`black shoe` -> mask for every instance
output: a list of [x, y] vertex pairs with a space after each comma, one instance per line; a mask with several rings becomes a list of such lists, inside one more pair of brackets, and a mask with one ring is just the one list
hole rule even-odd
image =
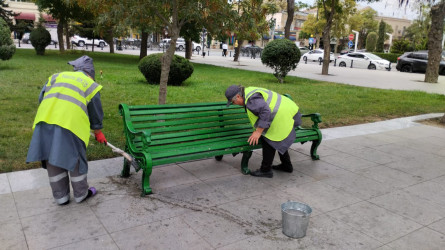
[[68, 200], [65, 202], [58, 205], [62, 206], [67, 205], [70, 203], [70, 200]]
[[257, 177], [273, 178], [271, 177], [273, 177], [273, 173], [270, 169], [268, 172], [262, 172], [261, 169], [257, 169], [257, 170], [251, 172], [250, 175]]
[[285, 172], [291, 173], [293, 172], [293, 168], [292, 166], [288, 167], [290, 166], [285, 166], [282, 164], [278, 164], [280, 165], [274, 165], [273, 164], [272, 169]]

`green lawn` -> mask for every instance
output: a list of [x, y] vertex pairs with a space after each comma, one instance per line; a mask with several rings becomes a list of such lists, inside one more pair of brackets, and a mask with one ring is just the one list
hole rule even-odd
[[[268, 88], [280, 93], [289, 93], [304, 113], [318, 112], [322, 114], [323, 123], [320, 124], [322, 128], [356, 124], [427, 113], [445, 112], [445, 96], [413, 91], [399, 91], [365, 88], [317, 81], [287, 76], [285, 84], [278, 84], [274, 75], [198, 64], [194, 64], [195, 71], [182, 87], [168, 87], [167, 103], [183, 103], [225, 101], [224, 92], [230, 84], [240, 84]], [[25, 164], [26, 155], [32, 133], [32, 124], [38, 105], [38, 95], [41, 88], [51, 74], [62, 71], [73, 70], [66, 62], [81, 56], [83, 52], [60, 54], [56, 51], [47, 51], [45, 56], [36, 56], [34, 51], [19, 49], [10, 61], [0, 61], [0, 128], [0, 173], [39, 167], [39, 164]], [[119, 147], [124, 147], [121, 118], [118, 113], [119, 102], [134, 105], [157, 103], [159, 86], [147, 84], [137, 67], [139, 57], [135, 56], [101, 53], [87, 53], [94, 59], [97, 82], [104, 86], [101, 94], [105, 116], [103, 129], [108, 141]], [[109, 149], [92, 140], [88, 149], [88, 159], [92, 160], [116, 156]], [[100, 77], [100, 70], [103, 70], [103, 78]]]

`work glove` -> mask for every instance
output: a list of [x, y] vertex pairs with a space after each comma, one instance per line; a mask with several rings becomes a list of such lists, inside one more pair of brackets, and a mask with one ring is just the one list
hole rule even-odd
[[107, 141], [103, 133], [101, 132], [103, 131], [98, 131], [100, 132], [95, 132], [95, 138], [99, 143], [103, 143], [103, 144], [107, 145]]

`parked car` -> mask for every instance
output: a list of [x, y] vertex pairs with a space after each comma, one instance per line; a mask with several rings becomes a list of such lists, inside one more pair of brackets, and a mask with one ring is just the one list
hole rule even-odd
[[338, 56], [337, 61], [339, 67], [350, 67], [352, 61], [353, 68], [363, 68], [373, 70], [379, 69], [380, 71], [385, 69], [389, 71], [391, 70], [390, 63], [388, 60], [383, 59], [378, 56], [371, 53], [354, 52]]
[[[415, 52], [407, 52], [397, 58], [397, 62], [396, 69], [401, 72], [412, 72], [425, 73], [428, 61], [428, 51], [419, 51]], [[444, 53], [442, 53], [442, 60], [440, 61], [439, 70], [439, 74], [441, 75], [445, 75], [445, 68]]]
[[302, 55], [310, 51], [307, 47], [298, 47], [300, 51], [301, 56]]
[[23, 44], [24, 43], [27, 44], [31, 43], [30, 38], [30, 33], [24, 33], [21, 40]]
[[[73, 35], [75, 36], [71, 37], [71, 43], [76, 45], [80, 47], [82, 47], [86, 45], [93, 45], [93, 39], [84, 38], [77, 35]], [[104, 47], [109, 45], [103, 40], [101, 39], [94, 39], [94, 45], [100, 47]]]
[[[303, 57], [303, 61], [307, 61], [305, 60], [312, 61], [319, 61], [319, 62], [323, 61], [324, 57], [324, 50], [322, 49], [317, 49], [310, 51], [304, 54]], [[334, 59], [334, 55], [331, 51], [330, 53], [330, 61], [331, 63]]]
[[[185, 42], [184, 38], [178, 38], [176, 42], [176, 49], [180, 51], [183, 51], [185, 48]], [[165, 48], [168, 48], [170, 44], [171, 40], [170, 38], [165, 38], [167, 39], [162, 39], [159, 45], [160, 48], [163, 48], [165, 45]]]
[[344, 49], [340, 51], [340, 55], [348, 54], [349, 53], [353, 53], [354, 51], [354, 49]]
[[[201, 44], [194, 42], [192, 42], [193, 48], [193, 50], [195, 50], [199, 52], [200, 50], [201, 52]], [[205, 49], [205, 44], [204, 47]]]

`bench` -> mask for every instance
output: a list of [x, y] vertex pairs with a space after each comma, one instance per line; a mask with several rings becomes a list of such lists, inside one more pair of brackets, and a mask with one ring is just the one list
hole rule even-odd
[[[252, 150], [261, 148], [261, 145], [248, 145], [247, 140], [253, 130], [243, 106], [232, 105], [226, 108], [226, 102], [216, 102], [214, 103], [200, 103], [173, 105], [146, 105], [130, 106], [120, 103], [119, 108], [123, 121], [126, 144], [125, 151], [133, 156], [143, 171], [142, 178], [142, 195], [151, 194], [150, 179], [153, 166], [214, 157], [218, 161], [222, 160], [223, 155], [242, 153], [241, 170], [243, 174], [249, 174], [248, 162], [252, 154]], [[296, 137], [295, 142], [305, 142], [312, 141], [310, 154], [313, 160], [318, 160], [317, 148], [323, 138], [318, 126], [321, 121], [320, 113], [304, 115], [302, 117], [310, 117], [313, 123], [312, 128], [296, 128]], [[125, 177], [130, 177], [130, 165], [124, 158], [124, 166], [120, 176]]]

